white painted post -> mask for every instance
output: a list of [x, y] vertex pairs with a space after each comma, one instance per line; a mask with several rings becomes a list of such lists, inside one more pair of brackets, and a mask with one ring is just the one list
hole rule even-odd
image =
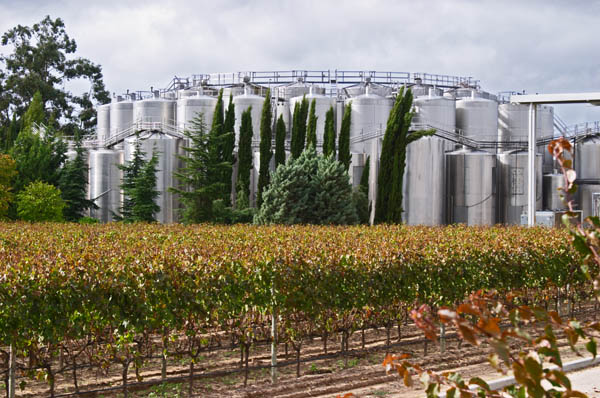
[[535, 226], [536, 202], [536, 182], [535, 157], [536, 143], [535, 139], [536, 123], [536, 111], [537, 105], [533, 103], [530, 103], [529, 110], [528, 154], [528, 226]]
[[16, 356], [15, 351], [12, 344], [9, 347], [9, 362], [8, 393], [8, 398], [14, 398], [16, 389], [15, 383], [16, 383], [15, 373], [16, 367]]

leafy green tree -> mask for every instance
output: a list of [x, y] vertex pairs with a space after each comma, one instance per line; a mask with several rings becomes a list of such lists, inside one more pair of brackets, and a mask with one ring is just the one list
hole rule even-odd
[[277, 121], [276, 128], [275, 156], [275, 166], [276, 168], [280, 165], [285, 163], [286, 157], [285, 148], [286, 128], [284, 120], [281, 114]]
[[86, 151], [82, 146], [81, 140], [77, 138], [75, 147], [76, 155], [74, 159], [66, 161], [61, 174], [59, 184], [63, 200], [65, 201], [64, 218], [68, 221], [77, 221], [83, 217], [85, 210], [92, 208], [97, 208], [94, 202], [86, 198], [86, 194], [88, 183], [88, 168], [85, 162]]
[[28, 184], [23, 191], [17, 194], [17, 212], [19, 217], [24, 220], [32, 222], [51, 221], [63, 221], [63, 209], [66, 205], [61, 197], [61, 191], [55, 186], [39, 181]]
[[296, 102], [294, 108], [292, 125], [291, 148], [291, 158], [298, 158], [305, 148], [306, 134], [306, 126], [308, 111], [308, 102], [305, 96], [301, 102]]
[[131, 221], [136, 222], [156, 222], [155, 216], [160, 210], [160, 206], [155, 203], [160, 194], [156, 188], [156, 175], [159, 158], [158, 152], [154, 150], [151, 159], [145, 163], [137, 176], [134, 180], [134, 185], [133, 189], [130, 193], [130, 198], [133, 202], [132, 211], [132, 217]]
[[207, 134], [203, 114], [199, 113], [191, 122], [191, 128], [183, 132], [190, 139], [190, 146], [184, 148], [187, 156], [179, 156], [184, 165], [175, 175], [180, 183], [179, 187], [171, 190], [179, 194], [183, 205], [182, 214], [182, 221], [187, 224], [192, 223], [210, 222], [215, 220], [215, 213], [220, 213], [214, 210], [214, 202], [219, 202], [216, 206], [222, 214], [226, 211], [227, 205], [224, 200], [220, 197], [226, 185], [231, 186], [231, 180], [227, 184], [219, 178], [227, 172], [231, 173], [231, 163], [222, 160], [219, 155], [219, 147], [222, 142], [233, 136], [233, 131], [219, 137], [213, 130]]
[[266, 95], [263, 105], [261, 117], [260, 132], [260, 159], [258, 183], [257, 201], [256, 207], [258, 208], [262, 203], [262, 191], [268, 186], [270, 178], [270, 172], [269, 168], [272, 155], [272, 114], [270, 89], [268, 89]]
[[252, 146], [251, 148], [253, 133], [251, 111], [252, 107], [250, 107], [242, 113], [238, 149], [238, 177], [236, 186], [238, 186], [236, 204], [236, 208], [239, 208], [239, 201], [249, 197], [250, 189], [250, 175], [252, 167]]
[[[10, 47], [11, 53], [0, 57], [0, 74], [4, 76], [0, 98], [0, 124], [7, 125], [15, 113], [19, 118], [24, 114], [35, 93], [40, 92], [44, 102], [51, 102], [54, 115], [53, 121], [64, 121], [61, 131], [73, 133], [78, 129], [90, 130], [96, 125], [96, 113], [93, 102], [108, 103], [110, 98], [103, 82], [101, 67], [84, 58], [72, 56], [77, 48], [75, 40], [70, 38], [66, 32], [64, 23], [60, 18], [54, 19], [47, 15], [43, 20], [30, 27], [19, 25], [2, 34], [1, 45]], [[90, 84], [90, 90], [79, 96], [72, 94], [63, 87], [65, 83], [75, 79], [87, 79]]]
[[348, 170], [351, 161], [350, 144], [350, 138], [351, 116], [351, 103], [349, 103], [345, 106], [341, 126], [338, 146], [339, 148], [338, 159], [346, 168]]
[[317, 125], [316, 106], [316, 99], [312, 99], [310, 106], [310, 109], [308, 117], [307, 133], [306, 142], [306, 147], [313, 145], [316, 149], [317, 141]]
[[323, 155], [336, 157], [336, 134], [334, 120], [334, 110], [332, 105], [327, 112], [325, 118], [324, 136], [323, 145]]
[[14, 179], [17, 174], [16, 167], [16, 162], [8, 154], [0, 154], [0, 219], [6, 218], [8, 213], [9, 207], [13, 200], [12, 184]]
[[380, 166], [377, 184], [377, 194], [375, 210], [375, 223], [402, 223], [402, 191], [403, 179], [406, 163], [406, 150], [409, 144], [425, 136], [434, 134], [435, 130], [429, 130], [409, 131], [413, 115], [411, 109], [413, 97], [410, 88], [405, 92], [401, 87], [389, 116], [382, 146], [382, 153], [380, 159]]
[[273, 174], [271, 183], [263, 195], [263, 203], [255, 218], [255, 223], [262, 224], [276, 223], [281, 224], [354, 224], [358, 222], [355, 206], [352, 200], [352, 190], [347, 173], [343, 165], [331, 157], [318, 155], [314, 147], [308, 147], [299, 158], [292, 159], [284, 165], [279, 166]]

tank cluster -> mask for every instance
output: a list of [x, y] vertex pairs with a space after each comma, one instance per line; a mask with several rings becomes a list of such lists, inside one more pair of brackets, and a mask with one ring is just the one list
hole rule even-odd
[[[522, 213], [527, 212], [527, 156], [528, 106], [504, 102], [477, 87], [441, 87], [422, 83], [417, 78], [409, 85], [414, 97], [413, 129], [435, 128], [436, 135], [423, 138], [409, 146], [404, 184], [404, 206], [406, 223], [414, 225], [437, 225], [451, 223], [465, 223], [471, 225], [520, 224]], [[113, 220], [113, 214], [118, 212], [122, 198], [120, 187], [122, 174], [117, 166], [131, 159], [136, 140], [141, 139], [142, 148], [148, 157], [155, 151], [160, 151], [157, 181], [161, 211], [157, 217], [158, 221], [168, 223], [177, 221], [178, 199], [169, 189], [176, 184], [172, 174], [181, 166], [177, 156], [183, 154], [184, 138], [183, 133], [198, 112], [202, 112], [207, 126], [211, 124], [218, 91], [222, 87], [225, 110], [232, 94], [236, 117], [235, 130], [237, 143], [242, 112], [252, 106], [254, 165], [251, 180], [255, 191], [258, 177], [258, 150], [261, 113], [267, 86], [247, 82], [220, 87], [199, 84], [143, 96], [133, 94], [114, 98], [112, 103], [98, 106], [97, 136], [89, 142], [89, 196], [100, 207], [91, 215], [105, 222]], [[378, 165], [385, 128], [399, 86], [366, 81], [335, 88], [300, 81], [290, 84], [270, 86], [275, 119], [282, 115], [288, 129], [288, 146], [294, 105], [304, 97], [316, 103], [317, 127], [317, 151], [322, 147], [326, 112], [333, 106], [338, 136], [345, 104], [351, 106], [351, 143], [352, 161], [349, 172], [352, 183], [358, 185], [368, 156], [371, 160], [369, 198], [375, 199]], [[556, 189], [562, 182], [560, 175], [556, 174], [552, 158], [546, 154], [545, 145], [554, 135], [554, 113], [552, 107], [539, 106], [537, 113], [537, 210], [561, 211], [564, 207]], [[579, 177], [588, 181], [583, 187], [580, 201], [585, 216], [595, 213], [596, 195], [600, 196], [600, 167], [595, 154], [600, 152], [600, 139], [585, 139], [577, 147]]]

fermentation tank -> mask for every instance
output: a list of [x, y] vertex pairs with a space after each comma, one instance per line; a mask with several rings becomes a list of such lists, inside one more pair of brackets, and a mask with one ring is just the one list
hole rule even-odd
[[[515, 149], [513, 144], [512, 148], [509, 143], [519, 142], [523, 145], [527, 145], [528, 141], [529, 121], [529, 105], [515, 104], [505, 103], [498, 106], [498, 132], [499, 150]], [[554, 131], [554, 119], [553, 108], [549, 106], [538, 105], [536, 115], [536, 140], [547, 139], [553, 137]], [[546, 155], [547, 150], [545, 145], [538, 146], [538, 153], [544, 153], [544, 172], [552, 172], [552, 158], [550, 154]]]
[[[288, 139], [291, 125], [291, 118], [290, 105], [289, 101], [284, 101], [278, 100], [275, 111], [276, 111], [275, 115], [277, 120], [281, 115], [286, 127], [286, 139]], [[276, 131], [274, 129], [273, 134], [275, 135]]]
[[578, 202], [583, 213], [582, 215], [584, 219], [589, 216], [600, 216], [600, 139], [595, 137], [589, 137], [576, 144], [575, 149], [575, 160], [579, 198]]
[[543, 176], [543, 188], [544, 210], [558, 211], [567, 209], [566, 205], [563, 201], [561, 197], [564, 193], [558, 189], [564, 187], [564, 176], [561, 174], [547, 174]]
[[133, 102], [126, 100], [128, 101], [118, 101], [110, 103], [110, 132], [109, 136], [113, 137], [123, 131], [128, 129], [132, 127], [133, 121]]
[[206, 133], [210, 130], [217, 101], [216, 98], [204, 95], [199, 94], [192, 96], [188, 96], [181, 98], [177, 101], [177, 126], [180, 131], [184, 131], [186, 129], [194, 128], [192, 121], [197, 117], [198, 113], [202, 113]]
[[312, 89], [315, 94], [325, 94], [325, 89], [318, 87], [314, 87], [301, 81], [297, 81], [299, 82], [284, 86], [282, 86], [277, 88], [277, 96], [281, 99], [287, 101], [295, 97], [301, 97], [304, 95], [308, 95]]
[[493, 225], [496, 220], [496, 155], [487, 152], [471, 150], [465, 148], [446, 154], [448, 214], [448, 220], [452, 223], [464, 223], [468, 225]]
[[[133, 107], [133, 120], [137, 123], [143, 123], [144, 125], [151, 124], [150, 129], [154, 129], [155, 124], [163, 123], [161, 124], [174, 126], [175, 124], [176, 101], [159, 98], [153, 98], [149, 99], [134, 102]], [[144, 129], [149, 129], [145, 125]]]
[[[520, 225], [521, 221], [521, 214], [528, 212], [528, 175], [529, 171], [528, 162], [528, 152], [525, 150], [513, 150], [504, 152], [498, 155], [498, 159], [500, 167], [500, 193], [498, 196], [498, 203], [500, 210], [500, 221], [506, 224]], [[536, 154], [536, 210], [541, 210], [543, 203], [542, 178], [542, 154]]]
[[456, 125], [462, 132], [465, 137], [480, 141], [496, 141], [498, 134], [498, 102], [478, 97], [473, 90], [471, 97], [465, 97], [461, 98], [456, 101]]
[[455, 130], [456, 126], [456, 112], [455, 101], [441, 96], [433, 95], [436, 93], [432, 90], [429, 95], [417, 97], [414, 101], [415, 114], [413, 118], [413, 123], [415, 124], [428, 125], [433, 127], [437, 127], [443, 130], [451, 132]]
[[387, 97], [391, 95], [393, 91], [392, 87], [384, 85], [373, 83], [368, 82], [365, 82], [346, 87], [343, 90], [348, 97], [357, 97], [366, 94], [372, 94], [377, 95], [383, 97]]
[[411, 86], [410, 89], [414, 99], [415, 98], [432, 95], [436, 97], [443, 95], [443, 90], [430, 85], [414, 84], [416, 85]]
[[121, 198], [120, 189], [122, 174], [117, 165], [122, 164], [122, 153], [116, 150], [99, 149], [89, 151], [89, 197], [98, 207], [98, 209], [91, 209], [91, 216], [103, 222], [108, 222], [114, 220], [113, 214], [120, 214], [120, 210]]
[[[326, 114], [335, 103], [333, 98], [319, 94], [315, 94], [313, 89], [309, 94], [305, 96], [306, 100], [308, 101], [309, 109], [313, 100], [315, 101], [315, 114], [317, 118], [316, 135], [317, 133], [317, 147], [322, 147], [325, 125]], [[304, 97], [304, 96], [291, 98], [289, 106], [290, 112], [290, 120], [293, 120], [294, 107], [296, 103], [301, 103]], [[308, 123], [308, 116], [307, 118], [307, 125]]]
[[554, 109], [550, 106], [544, 106], [538, 105], [536, 115], [536, 127], [539, 125], [539, 130], [536, 128], [536, 132], [539, 131], [539, 136], [538, 137], [544, 140], [544, 144], [539, 146], [538, 150], [543, 156], [543, 173], [552, 173], [554, 170], [554, 159], [547, 149], [547, 144], [554, 136]]
[[[156, 176], [156, 188], [160, 195], [155, 202], [160, 206], [160, 210], [156, 215], [156, 220], [162, 223], [170, 223], [177, 222], [179, 203], [177, 194], [169, 192], [169, 188], [177, 187], [177, 181], [173, 174], [181, 167], [180, 161], [176, 155], [181, 154], [181, 144], [182, 140], [168, 135], [156, 133], [148, 133], [140, 136], [141, 144], [141, 149], [144, 153], [144, 159], [149, 160], [154, 152], [158, 152], [158, 162]], [[137, 137], [133, 136], [126, 139], [124, 147], [125, 153], [125, 162], [131, 162], [134, 153]]]
[[260, 140], [260, 126], [262, 109], [265, 98], [254, 94], [249, 94], [248, 91], [242, 95], [235, 96], [232, 101], [235, 105], [235, 124], [236, 146], [239, 141], [240, 128], [241, 124], [242, 114], [244, 112], [250, 107], [252, 107], [251, 113], [253, 133], [253, 146], [257, 146]]
[[97, 126], [96, 130], [98, 141], [103, 142], [110, 137], [110, 104], [107, 104], [98, 106], [97, 111]]
[[392, 100], [370, 92], [370, 88], [368, 85], [366, 93], [358, 96], [346, 99], [346, 103], [351, 102], [351, 126], [350, 130], [351, 152], [356, 153], [362, 153], [368, 150], [365, 141], [371, 136], [377, 132], [384, 132], [390, 112], [393, 106]]

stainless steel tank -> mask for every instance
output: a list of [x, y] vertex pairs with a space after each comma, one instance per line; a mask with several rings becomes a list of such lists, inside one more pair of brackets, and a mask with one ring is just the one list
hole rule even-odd
[[[279, 119], [280, 116], [282, 116], [286, 127], [286, 139], [288, 139], [291, 126], [291, 118], [290, 105], [289, 101], [278, 101], [276, 107], [276, 119]], [[273, 130], [273, 134], [277, 133]]]
[[110, 103], [110, 132], [109, 136], [112, 137], [127, 129], [131, 128], [133, 123], [133, 102], [129, 101], [118, 101]]
[[257, 146], [260, 141], [260, 126], [263, 103], [265, 98], [254, 94], [249, 94], [247, 90], [245, 94], [236, 96], [232, 99], [235, 106], [235, 123], [234, 127], [236, 138], [236, 146], [239, 141], [239, 137], [242, 115], [249, 107], [252, 107], [251, 113], [253, 132], [253, 146]]
[[89, 151], [89, 180], [88, 197], [95, 202], [99, 208], [90, 210], [91, 216], [103, 222], [113, 221], [113, 214], [120, 214], [121, 198], [120, 189], [122, 174], [117, 165], [122, 164], [122, 153], [116, 150], [99, 149]]
[[278, 98], [285, 100], [289, 100], [295, 97], [301, 97], [304, 95], [308, 95], [311, 91], [316, 94], [325, 95], [325, 89], [321, 87], [311, 85], [300, 81], [300, 82], [295, 83], [284, 86], [277, 87], [276, 92]]
[[383, 97], [390, 96], [393, 92], [393, 88], [389, 86], [374, 83], [366, 82], [361, 83], [350, 86], [344, 88], [343, 91], [348, 97], [357, 97], [368, 93], [377, 95]]
[[[182, 140], [168, 135], [156, 133], [149, 133], [140, 136], [141, 144], [141, 149], [145, 154], [144, 158], [147, 160], [151, 158], [153, 153], [157, 150], [159, 159], [158, 163], [156, 177], [156, 186], [157, 190], [160, 194], [155, 202], [160, 206], [160, 210], [156, 215], [157, 221], [163, 223], [172, 223], [178, 221], [178, 214], [179, 204], [178, 195], [169, 191], [169, 188], [178, 186], [173, 173], [180, 168], [181, 163], [176, 155], [181, 153], [180, 147]], [[124, 158], [127, 163], [132, 160], [137, 137], [133, 136], [126, 139], [124, 145]]]
[[[538, 105], [536, 116], [537, 123], [536, 124], [536, 128], [539, 124], [539, 137], [546, 140], [554, 138], [554, 111], [553, 107], [549, 106]], [[542, 153], [543, 157], [543, 173], [552, 173], [554, 170], [554, 159], [547, 149], [547, 143], [538, 147], [538, 152]]]
[[462, 149], [446, 154], [448, 215], [449, 223], [464, 223], [468, 225], [493, 225], [496, 221], [496, 155], [483, 151], [476, 151], [468, 149]]
[[364, 144], [369, 137], [378, 131], [383, 132], [385, 131], [388, 118], [393, 105], [393, 100], [384, 97], [370, 92], [370, 86], [367, 86], [366, 93], [358, 96], [346, 99], [346, 103], [351, 102], [351, 126], [350, 130], [351, 152], [356, 153], [363, 153], [369, 149]]
[[565, 210], [567, 207], [561, 197], [565, 193], [558, 189], [564, 187], [564, 176], [561, 174], [547, 174], [543, 176], [543, 188], [544, 210], [549, 210], [556, 211]]
[[[498, 138], [500, 150], [511, 149], [507, 143], [515, 142], [528, 143], [529, 119], [529, 105], [505, 103], [498, 106]], [[540, 139], [553, 137], [554, 131], [553, 121], [554, 122], [553, 108], [549, 106], [538, 105], [536, 116], [536, 139]], [[539, 153], [547, 152], [545, 145], [537, 149]], [[546, 158], [543, 163], [546, 164]]]
[[431, 85], [423, 84], [416, 84], [410, 87], [410, 88], [414, 98], [431, 95], [434, 96], [443, 96], [443, 90], [438, 88]]
[[579, 195], [578, 202], [582, 211], [583, 218], [590, 216], [600, 216], [600, 138], [593, 137], [589, 137], [578, 143], [575, 147], [575, 161], [577, 176], [578, 191]]
[[[521, 222], [521, 214], [528, 212], [528, 175], [529, 171], [528, 162], [528, 152], [524, 150], [513, 150], [504, 152], [498, 155], [500, 169], [499, 173], [500, 177], [500, 193], [498, 196], [498, 205], [500, 209], [498, 221], [507, 224], [519, 225]], [[542, 155], [538, 154], [536, 158], [536, 211], [542, 209], [543, 202], [542, 179]]]
[[159, 98], [153, 98], [134, 102], [133, 107], [133, 120], [137, 123], [151, 124], [160, 123], [175, 126], [176, 101]]
[[446, 215], [445, 154], [453, 149], [454, 145], [444, 139], [437, 137], [424, 137], [408, 145], [406, 157], [406, 167], [403, 182], [403, 221], [410, 225], [441, 225], [446, 223]]
[[360, 185], [360, 182], [362, 175], [366, 162], [367, 154], [359, 153], [351, 153], [351, 163], [349, 169], [350, 182], [354, 188]]
[[433, 127], [437, 127], [443, 130], [453, 132], [456, 127], [456, 112], [455, 101], [441, 96], [436, 96], [434, 91], [430, 91], [430, 95], [417, 97], [414, 101], [414, 106], [415, 114], [413, 118], [413, 124], [420, 124], [429, 125]]
[[101, 105], [97, 107], [97, 123], [96, 134], [99, 141], [102, 142], [110, 137], [110, 104], [104, 104], [106, 105]]
[[202, 95], [196, 95], [194, 96], [188, 96], [181, 98], [177, 101], [177, 110], [176, 114], [177, 120], [177, 126], [180, 132], [181, 131], [192, 128], [192, 121], [199, 113], [203, 113], [203, 120], [206, 128], [205, 131], [208, 132], [211, 126], [217, 101], [217, 99], [213, 97]]
[[456, 101], [456, 125], [462, 132], [465, 137], [480, 141], [496, 141], [498, 134], [498, 103], [495, 101], [477, 97], [473, 95], [470, 97], [461, 98]]
[[[315, 100], [315, 113], [317, 117], [317, 124], [316, 128], [317, 140], [317, 147], [322, 147], [323, 143], [323, 138], [325, 126], [325, 120], [326, 114], [335, 103], [334, 98], [318, 94], [311, 90], [309, 94], [305, 96], [293, 97], [290, 101], [289, 105], [290, 115], [290, 120], [293, 120], [293, 116], [295, 104], [301, 102], [304, 97], [305, 97], [309, 105], [309, 110], [313, 100]], [[308, 124], [308, 117], [307, 122]]]

